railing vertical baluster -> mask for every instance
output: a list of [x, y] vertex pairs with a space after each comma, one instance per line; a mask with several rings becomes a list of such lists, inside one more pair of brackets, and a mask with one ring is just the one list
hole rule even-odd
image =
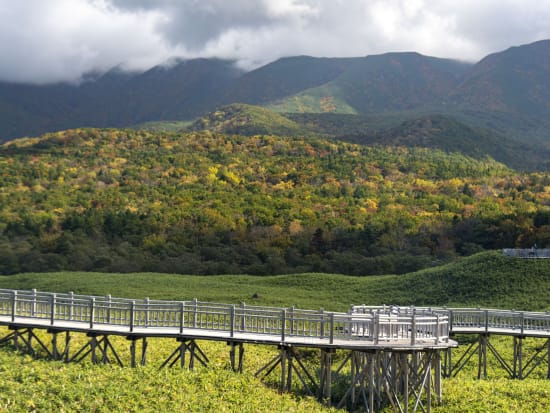
[[411, 344], [413, 347], [416, 343], [416, 336], [417, 332], [416, 323], [416, 308], [413, 308], [412, 313], [411, 338]]
[[33, 318], [36, 314], [36, 310], [37, 306], [36, 304], [37, 296], [37, 291], [36, 289], [32, 289], [32, 302], [31, 315]]
[[380, 331], [379, 321], [380, 319], [379, 314], [380, 316], [379, 311], [378, 309], [374, 314], [373, 321], [373, 330], [374, 344], [378, 344], [379, 342], [379, 329]]
[[522, 311], [520, 314], [521, 333], [522, 337], [523, 336], [525, 327], [525, 321], [524, 314]]
[[246, 332], [246, 319], [245, 310], [246, 306], [245, 302], [241, 302], [242, 315], [241, 316], [241, 324], [240, 329], [242, 332]]
[[288, 310], [284, 309], [281, 312], [281, 335], [281, 343], [284, 343], [285, 341], [285, 335], [287, 311]]
[[70, 296], [70, 303], [69, 316], [69, 320], [71, 321], [73, 320], [74, 310], [74, 292], [72, 291], [71, 290], [69, 294]]
[[51, 296], [50, 305], [51, 303], [50, 314], [50, 324], [53, 325], [54, 325], [55, 318], [56, 314], [56, 295], [54, 292]]
[[95, 306], [95, 297], [91, 297], [90, 302], [90, 317], [89, 322], [90, 328], [91, 330], [94, 326]]
[[235, 321], [235, 305], [232, 305], [230, 309], [230, 337], [232, 338], [234, 337]]
[[197, 324], [197, 311], [198, 303], [196, 297], [193, 301], [193, 305], [194, 307], [193, 312], [194, 310], [193, 324], [193, 328], [196, 328]]
[[17, 291], [14, 290], [12, 296], [12, 304], [11, 308], [12, 312], [11, 317], [12, 322], [15, 321], [16, 311], [17, 313]]
[[179, 325], [180, 333], [181, 335], [183, 333], [184, 323], [185, 306], [185, 302], [181, 302], [180, 305], [180, 321]]
[[291, 306], [290, 309], [290, 334], [293, 335], [294, 333], [294, 310], [295, 310], [294, 306]]
[[111, 310], [112, 298], [110, 294], [108, 295], [107, 296], [107, 309], [106, 320], [109, 325], [111, 322]]
[[135, 300], [132, 300], [130, 303], [130, 324], [129, 326], [130, 332], [133, 332], [134, 328], [135, 320]]

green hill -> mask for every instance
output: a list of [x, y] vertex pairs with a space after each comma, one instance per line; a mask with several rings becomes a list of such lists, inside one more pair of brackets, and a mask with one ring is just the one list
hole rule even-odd
[[73, 292], [83, 294], [108, 295], [136, 298], [145, 297], [174, 300], [197, 298], [206, 301], [233, 303], [245, 302], [260, 305], [316, 309], [320, 307], [334, 311], [347, 311], [350, 304], [387, 305], [482, 307], [538, 311], [550, 310], [550, 298], [547, 293], [550, 288], [550, 260], [525, 260], [506, 257], [498, 251], [480, 253], [445, 265], [407, 274], [360, 277], [314, 273], [271, 276], [224, 275], [204, 277], [150, 273], [115, 274], [67, 272], [42, 274], [30, 273], [0, 277], [0, 288], [30, 289], [35, 288], [44, 291]]
[[295, 122], [277, 113], [261, 107], [243, 104], [232, 104], [220, 108], [201, 117], [190, 125], [186, 130], [193, 131], [201, 131], [206, 130], [217, 133], [249, 136], [258, 135], [298, 136], [312, 133]]
[[237, 273], [264, 274], [306, 272], [321, 272], [366, 275], [409, 272], [484, 249], [550, 244], [550, 225], [547, 194], [550, 178], [544, 174], [519, 174], [490, 159], [478, 159], [434, 149], [377, 146], [369, 147], [311, 137], [295, 138], [255, 135], [250, 137], [202, 132], [176, 133], [139, 130], [83, 129], [49, 134], [39, 138], [16, 140], [0, 148], [0, 272], [75, 270], [126, 272], [147, 271], [200, 274]]

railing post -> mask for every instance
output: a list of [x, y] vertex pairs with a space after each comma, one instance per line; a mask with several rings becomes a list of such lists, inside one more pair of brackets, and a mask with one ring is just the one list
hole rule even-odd
[[235, 321], [235, 305], [232, 305], [230, 309], [230, 337], [232, 338], [234, 337]]
[[521, 331], [521, 336], [523, 336], [525, 327], [525, 323], [524, 312], [521, 312], [520, 315]]
[[149, 325], [150, 317], [149, 313], [150, 309], [150, 301], [149, 297], [146, 297], [145, 300], [145, 327], [148, 327]]
[[438, 314], [436, 314], [436, 342], [434, 343], [438, 344], [440, 340], [440, 315]]
[[330, 324], [329, 343], [332, 344], [334, 343], [334, 313], [330, 313], [329, 317], [330, 323]]
[[56, 308], [56, 295], [54, 292], [51, 296], [50, 305], [51, 303], [50, 314], [50, 324], [53, 325], [55, 320], [56, 311], [55, 306]]
[[241, 324], [240, 329], [242, 332], [246, 332], [246, 319], [245, 310], [246, 306], [245, 302], [241, 302], [242, 315], [241, 316]]
[[416, 308], [413, 308], [412, 313], [411, 340], [411, 344], [413, 347], [416, 343], [416, 335], [417, 331], [416, 324]]
[[320, 337], [321, 339], [324, 338], [324, 332], [325, 328], [324, 323], [325, 323], [324, 316], [324, 310], [322, 307], [320, 310]]
[[108, 294], [107, 297], [107, 324], [111, 324], [111, 294]]
[[72, 291], [69, 292], [70, 298], [70, 303], [69, 316], [69, 320], [71, 321], [73, 320], [74, 312], [74, 292]]
[[485, 310], [485, 332], [488, 333], [489, 323], [489, 311], [487, 310]]
[[12, 323], [15, 319], [15, 318], [17, 310], [17, 292], [18, 291], [14, 290], [12, 296], [12, 312], [11, 317]]
[[194, 313], [193, 324], [193, 328], [196, 328], [197, 322], [197, 312], [198, 302], [196, 298], [193, 299]]
[[379, 310], [377, 309], [375, 313], [374, 311], [373, 318], [373, 332], [374, 344], [378, 344], [379, 342]]
[[107, 304], [108, 302], [107, 311], [107, 317], [106, 315], [107, 323], [110, 324], [111, 322], [111, 310], [112, 298], [110, 294], [108, 295], [107, 296]]
[[91, 330], [94, 326], [95, 307], [95, 297], [91, 297], [90, 302], [90, 317], [89, 324]]
[[130, 303], [130, 324], [129, 326], [130, 332], [133, 332], [134, 328], [135, 320], [135, 300], [132, 300]]
[[281, 313], [281, 318], [282, 316], [281, 323], [282, 328], [281, 331], [281, 343], [283, 343], [285, 342], [285, 338], [286, 320], [287, 315], [286, 312], [287, 312], [286, 309], [283, 309]]
[[36, 289], [32, 289], [32, 300], [33, 298], [31, 310], [31, 315], [33, 318], [36, 314], [36, 310], [37, 304], [36, 306], [37, 295], [37, 291]]
[[181, 302], [180, 305], [180, 323], [179, 327], [180, 333], [181, 335], [183, 333], [184, 323], [185, 306], [185, 302]]

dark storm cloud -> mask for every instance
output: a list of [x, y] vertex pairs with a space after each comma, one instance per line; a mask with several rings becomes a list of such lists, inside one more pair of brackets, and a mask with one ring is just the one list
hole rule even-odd
[[237, 59], [243, 67], [251, 67], [288, 55], [305, 54], [319, 56], [356, 56], [394, 51], [417, 51], [424, 54], [468, 60], [477, 60], [489, 53], [502, 50], [508, 47], [550, 37], [550, 0], [440, 0], [436, 1], [420, 0], [47, 0], [19, 0], [15, 2], [0, 2], [0, 57], [0, 80], [40, 82], [77, 81], [83, 73], [94, 70], [101, 71], [117, 65], [130, 70], [143, 70], [174, 57], [216, 57]]

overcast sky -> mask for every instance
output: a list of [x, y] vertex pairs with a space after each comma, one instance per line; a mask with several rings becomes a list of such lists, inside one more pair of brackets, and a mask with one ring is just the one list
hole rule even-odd
[[0, 0], [0, 80], [42, 83], [60, 81], [76, 81], [86, 72], [107, 70], [115, 66], [130, 70], [144, 70], [172, 58], [217, 57], [237, 60], [242, 67], [252, 68], [284, 56], [295, 55], [330, 56], [360, 56], [395, 51], [417, 51], [426, 55], [476, 61], [490, 53], [550, 37], [550, 0], [12, 0]]

